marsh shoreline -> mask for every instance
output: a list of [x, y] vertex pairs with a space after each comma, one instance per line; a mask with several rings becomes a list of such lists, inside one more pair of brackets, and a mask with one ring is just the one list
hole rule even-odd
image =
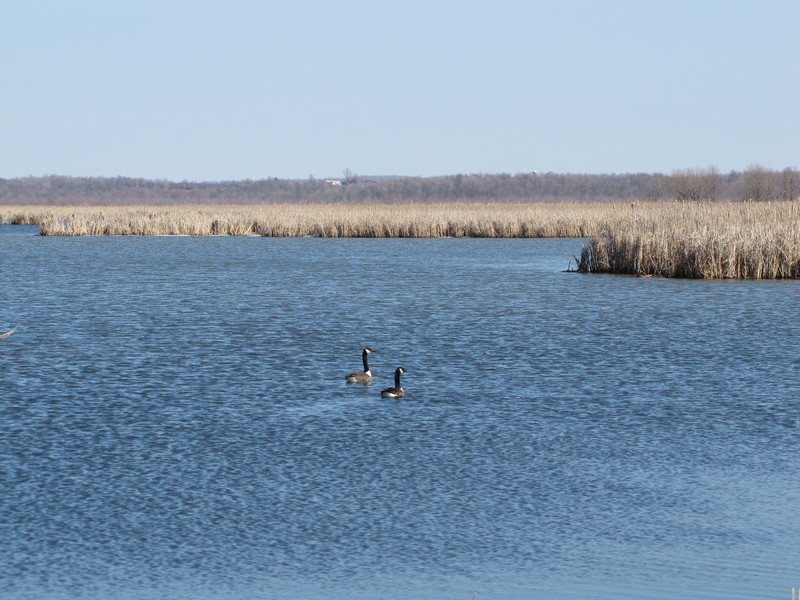
[[580, 272], [709, 279], [800, 279], [800, 203], [792, 201], [768, 202], [704, 202], [651, 201], [629, 202], [378, 204], [276, 204], [131, 206], [111, 205], [53, 206], [25, 205], [0, 205], [0, 223], [39, 225], [41, 236], [160, 236], [167, 235], [212, 236], [425, 238], [445, 237], [508, 238], [589, 237], [576, 261]]

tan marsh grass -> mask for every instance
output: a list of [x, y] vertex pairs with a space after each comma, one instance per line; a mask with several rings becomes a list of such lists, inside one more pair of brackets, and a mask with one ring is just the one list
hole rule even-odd
[[692, 278], [800, 278], [800, 203], [796, 202], [666, 202], [592, 203], [296, 204], [252, 205], [91, 206], [0, 206], [0, 222], [39, 225], [42, 236], [105, 235], [221, 235], [291, 237], [484, 237], [488, 238], [589, 237], [576, 261], [580, 272]]
[[202, 205], [142, 206], [0, 207], [0, 219], [6, 222], [38, 224], [42, 235], [51, 236], [116, 235], [252, 235], [278, 237], [491, 237], [498, 238], [521, 237], [584, 237], [596, 230], [606, 209], [601, 204], [486, 204], [454, 203], [450, 204], [330, 204], [230, 205], [218, 206]]
[[799, 202], [694, 203], [632, 204], [626, 214], [620, 214], [610, 221], [584, 245], [578, 264], [579, 271], [586, 272], [686, 278], [725, 279], [777, 279], [800, 278], [800, 203]]

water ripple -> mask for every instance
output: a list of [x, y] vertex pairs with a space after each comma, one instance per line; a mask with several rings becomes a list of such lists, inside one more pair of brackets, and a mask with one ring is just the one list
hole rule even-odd
[[[798, 455], [793, 441], [800, 426], [798, 363], [791, 349], [800, 347], [800, 331], [795, 319], [797, 285], [769, 282], [686, 282], [582, 276], [560, 272], [573, 240], [483, 240], [53, 239], [0, 235], [3, 314], [24, 326], [0, 346], [0, 535], [0, 581], [8, 598], [453, 598], [587, 597], [600, 598], [775, 598], [797, 584]], [[371, 358], [375, 380], [371, 386], [346, 386], [342, 376], [357, 367], [364, 344], [379, 349]], [[378, 395], [398, 365], [406, 367], [406, 400], [384, 400]]]

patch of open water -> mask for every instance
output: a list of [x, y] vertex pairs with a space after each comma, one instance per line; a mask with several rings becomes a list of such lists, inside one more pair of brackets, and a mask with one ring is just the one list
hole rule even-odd
[[[0, 585], [6, 598], [326, 598], [548, 599], [781, 598], [800, 583], [798, 430], [800, 426], [800, 334], [798, 282], [710, 282], [587, 276], [564, 272], [580, 240], [360, 240], [235, 238], [42, 238], [0, 225], [0, 329], [23, 324], [0, 348]], [[346, 385], [343, 375], [360, 367], [360, 350], [371, 345], [372, 386]], [[380, 399], [397, 365], [407, 368], [402, 401]]]

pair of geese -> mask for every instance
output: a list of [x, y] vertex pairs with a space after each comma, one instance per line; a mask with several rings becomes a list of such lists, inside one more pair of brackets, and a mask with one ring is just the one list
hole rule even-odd
[[[368, 347], [362, 350], [363, 371], [351, 373], [345, 376], [347, 383], [356, 383], [369, 384], [372, 380], [372, 375], [368, 363], [368, 355], [376, 350]], [[394, 377], [395, 381], [394, 387], [385, 388], [381, 392], [381, 397], [386, 398], [402, 398], [405, 394], [404, 390], [401, 385], [400, 380], [401, 375], [407, 371], [402, 367], [398, 367], [395, 371]]]

